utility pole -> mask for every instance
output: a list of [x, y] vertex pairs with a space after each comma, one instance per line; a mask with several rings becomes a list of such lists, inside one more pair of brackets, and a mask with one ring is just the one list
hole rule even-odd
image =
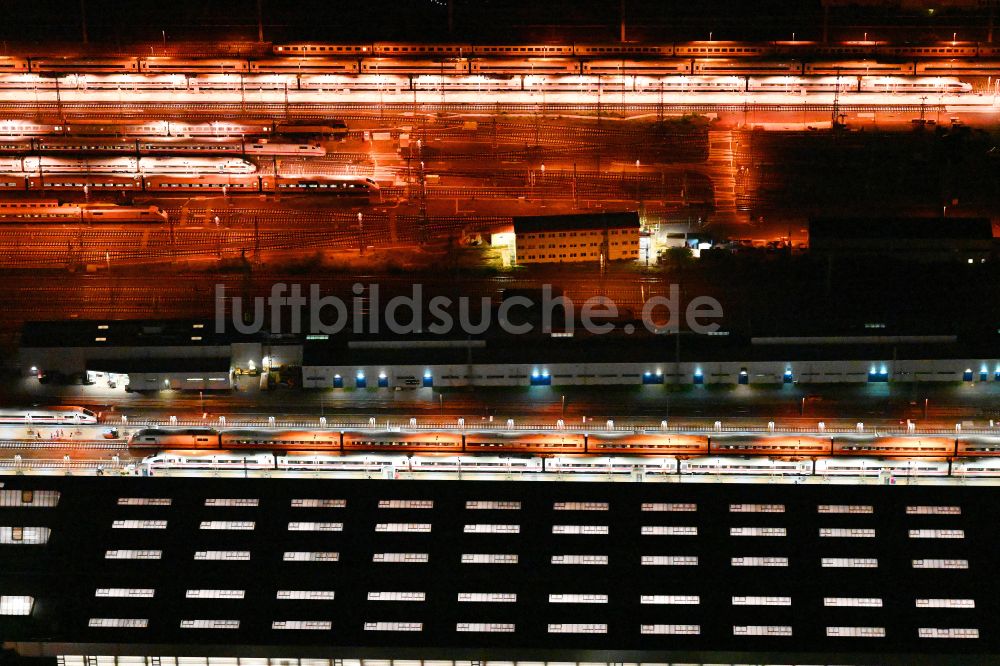
[[620, 0], [620, 37], [619, 35], [620, 42], [624, 43], [626, 40], [626, 34], [625, 11], [625, 0]]
[[256, 4], [257, 16], [258, 42], [264, 42], [263, 28], [262, 13], [262, 0], [257, 0]]
[[81, 29], [82, 41], [84, 45], [88, 44], [88, 32], [87, 28], [86, 5], [86, 0], [80, 0]]

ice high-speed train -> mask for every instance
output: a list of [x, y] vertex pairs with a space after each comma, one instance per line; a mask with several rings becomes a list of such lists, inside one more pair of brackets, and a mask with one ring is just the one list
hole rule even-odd
[[55, 406], [53, 407], [41, 407], [18, 409], [0, 409], [0, 424], [29, 424], [52, 425], [66, 425], [93, 424], [97, 423], [97, 414], [85, 408], [72, 406]]
[[80, 191], [86, 189], [91, 192], [109, 191], [116, 192], [198, 193], [251, 194], [277, 192], [291, 194], [321, 194], [338, 196], [377, 197], [380, 191], [378, 183], [370, 177], [347, 175], [316, 175], [282, 176], [230, 173], [167, 174], [114, 175], [87, 173], [58, 173], [32, 174], [0, 172], [0, 191], [56, 192], [61, 191]]
[[0, 139], [0, 153], [37, 153], [48, 154], [103, 153], [135, 155], [164, 154], [192, 154], [207, 155], [220, 154], [280, 156], [324, 156], [327, 150], [319, 142], [311, 142], [294, 144], [277, 142], [236, 140], [229, 138], [216, 138], [204, 137], [196, 140], [176, 138], [155, 140], [102, 137], [81, 138], [56, 136], [52, 137]]
[[448, 453], [485, 453], [632, 455], [763, 455], [804, 457], [827, 456], [936, 457], [1000, 455], [1000, 440], [980, 437], [884, 436], [857, 434], [839, 434], [828, 437], [789, 435], [710, 435], [648, 432], [644, 433], [597, 432], [587, 433], [562, 432], [530, 433], [515, 431], [485, 431], [464, 433], [451, 431], [319, 430], [270, 430], [194, 428], [190, 429], [140, 429], [129, 438], [131, 448], [299, 451]]
[[138, 173], [163, 174], [178, 173], [185, 174], [205, 172], [216, 173], [249, 174], [256, 171], [256, 165], [243, 158], [199, 156], [195, 157], [122, 157], [90, 159], [86, 158], [40, 156], [25, 156], [23, 157], [0, 157], [0, 172], [41, 174], [52, 173]]

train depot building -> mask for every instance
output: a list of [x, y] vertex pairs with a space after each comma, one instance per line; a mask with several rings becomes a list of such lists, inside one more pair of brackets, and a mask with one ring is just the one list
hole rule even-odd
[[635, 261], [639, 259], [640, 220], [637, 212], [514, 217], [515, 262], [519, 264], [595, 262], [627, 260]]
[[0, 495], [0, 621], [3, 647], [23, 657], [57, 658], [59, 666], [343, 666], [512, 664], [829, 663], [845, 664], [988, 663], [1000, 655], [1000, 579], [993, 575], [1000, 501], [996, 487], [658, 483], [551, 483], [282, 478], [6, 477]]

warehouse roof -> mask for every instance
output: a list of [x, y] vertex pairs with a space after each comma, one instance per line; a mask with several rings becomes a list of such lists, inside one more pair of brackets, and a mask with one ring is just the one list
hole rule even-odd
[[638, 212], [621, 212], [619, 213], [605, 213], [564, 215], [513, 217], [515, 234], [555, 231], [584, 230], [602, 230], [608, 228], [631, 228], [638, 229], [640, 225]]
[[240, 334], [231, 327], [223, 333], [217, 332], [215, 322], [208, 320], [109, 320], [29, 321], [23, 325], [21, 346], [27, 348], [50, 347], [138, 347], [161, 346], [190, 346], [194, 347], [228, 345], [234, 342], [253, 342], [262, 339], [263, 334], [254, 335]]

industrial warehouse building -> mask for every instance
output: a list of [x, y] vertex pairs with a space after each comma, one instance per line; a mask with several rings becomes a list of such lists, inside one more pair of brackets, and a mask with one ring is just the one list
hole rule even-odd
[[625, 260], [637, 260], [639, 256], [639, 236], [640, 224], [637, 212], [518, 217], [514, 217], [515, 251], [515, 262], [521, 264], [540, 263], [591, 262]]
[[559, 483], [436, 481], [7, 476], [0, 494], [0, 622], [3, 646], [23, 656], [58, 657], [60, 666], [348, 666], [579, 663], [783, 663], [836, 664], [990, 663], [1000, 657], [1000, 579], [994, 575], [1000, 491], [994, 487], [631, 483]]
[[979, 263], [989, 260], [996, 251], [991, 221], [984, 218], [815, 218], [810, 220], [809, 231], [810, 250], [818, 255], [853, 257], [888, 257], [907, 261]]

